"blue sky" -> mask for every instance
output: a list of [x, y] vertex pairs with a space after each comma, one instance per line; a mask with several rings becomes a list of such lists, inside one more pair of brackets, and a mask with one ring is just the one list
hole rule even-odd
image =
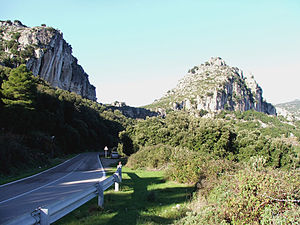
[[263, 96], [270, 102], [274, 104], [289, 101], [300, 98], [299, 86], [300, 82], [300, 0], [292, 0], [271, 1], [263, 0], [156, 0], [89, 0], [83, 1], [75, 0], [53, 1], [20, 0], [6, 1], [0, 0], [0, 20], [20, 20], [26, 25], [32, 27], [44, 23], [62, 31], [66, 40], [73, 48], [73, 53], [88, 74], [92, 84], [96, 86], [98, 102], [110, 103], [116, 100], [125, 101], [128, 105], [139, 106], [149, 104], [175, 86], [178, 80], [184, 76], [189, 69], [206, 61], [213, 56], [220, 56], [231, 66], [235, 66], [252, 73], [264, 91]]

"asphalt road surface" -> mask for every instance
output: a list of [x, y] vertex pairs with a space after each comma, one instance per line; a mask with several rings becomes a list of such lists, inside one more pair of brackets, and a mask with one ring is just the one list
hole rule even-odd
[[83, 153], [53, 168], [31, 177], [0, 186], [0, 224], [3, 224], [14, 218], [33, 211], [40, 206], [46, 206], [57, 201], [67, 198], [76, 193], [83, 191], [105, 177], [104, 171], [99, 159], [99, 153]]

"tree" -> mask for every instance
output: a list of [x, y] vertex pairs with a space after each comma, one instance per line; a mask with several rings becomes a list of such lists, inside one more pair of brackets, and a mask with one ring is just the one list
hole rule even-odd
[[123, 148], [122, 149], [124, 154], [128, 155], [128, 156], [134, 153], [134, 148], [133, 143], [131, 139], [125, 131], [123, 131], [119, 133], [119, 137], [122, 144], [123, 144]]
[[2, 88], [1, 92], [2, 94], [2, 99], [3, 103], [7, 106], [22, 106], [26, 108], [31, 108], [36, 90], [36, 84], [33, 76], [31, 72], [28, 71], [25, 65], [22, 65], [14, 69], [12, 69], [7, 80], [4, 80], [1, 86]]

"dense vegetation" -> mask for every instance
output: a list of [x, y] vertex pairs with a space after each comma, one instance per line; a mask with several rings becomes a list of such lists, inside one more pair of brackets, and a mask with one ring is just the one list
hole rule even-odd
[[164, 170], [166, 178], [180, 182], [196, 184], [198, 191], [193, 200], [186, 207], [186, 215], [175, 223], [180, 224], [296, 224], [300, 211], [299, 207], [300, 197], [299, 189], [300, 184], [299, 163], [300, 150], [299, 145], [299, 124], [288, 123], [283, 117], [269, 116], [253, 111], [231, 113], [225, 111], [211, 118], [196, 118], [181, 112], [175, 112], [167, 115], [165, 119], [159, 118], [150, 118], [138, 122], [133, 126], [127, 127], [126, 131], [122, 131], [120, 136], [130, 137], [131, 144], [136, 152], [129, 158], [127, 166], [134, 168], [146, 168]]
[[[248, 161], [251, 157], [259, 155], [265, 157], [267, 165], [277, 168], [285, 167], [288, 168], [294, 168], [299, 166], [299, 160], [298, 155], [300, 147], [292, 143], [298, 143], [300, 137], [299, 128], [295, 126], [288, 124], [276, 117], [271, 117], [259, 112], [251, 111], [247, 111], [243, 113], [237, 112], [235, 114], [229, 113], [223, 113], [218, 115], [214, 118], [198, 118], [192, 117], [183, 112], [176, 112], [168, 114], [165, 119], [157, 117], [148, 118], [147, 120], [138, 121], [136, 125], [129, 127], [119, 135], [122, 137], [130, 137], [131, 143], [125, 142], [126, 146], [133, 146], [135, 152], [143, 146], [153, 146], [159, 144], [163, 144], [175, 147], [186, 148], [194, 152], [199, 152], [203, 155], [216, 159], [225, 159], [237, 162], [242, 161]], [[291, 135], [296, 137], [290, 137]]]
[[[186, 205], [185, 211], [187, 212], [184, 217], [176, 222], [176, 224], [285, 224], [296, 224], [300, 210], [299, 207], [299, 196], [300, 174], [295, 170], [286, 171], [281, 169], [272, 169], [266, 165], [266, 160], [264, 157], [254, 156], [248, 162], [238, 163], [228, 160], [217, 160], [204, 156], [198, 152], [190, 151], [186, 149], [174, 148], [162, 145], [145, 147], [141, 150], [130, 157], [127, 165], [136, 168], [144, 167], [161, 169], [165, 169], [165, 177], [169, 179], [181, 182], [191, 182], [195, 183], [198, 190], [192, 201]], [[171, 157], [164, 157], [163, 153], [169, 153]]]
[[[183, 219], [179, 220], [176, 224], [265, 224], [297, 224], [300, 211], [299, 206], [299, 191], [300, 179], [299, 172], [293, 171], [272, 170], [261, 165], [254, 166], [250, 164], [248, 167], [238, 170], [234, 173], [225, 173], [216, 180], [203, 185], [199, 190], [195, 198], [188, 207], [190, 211]], [[256, 162], [260, 161], [259, 158], [255, 158]]]
[[124, 129], [131, 121], [123, 116], [120, 112], [116, 111], [106, 110], [106, 107], [95, 102], [85, 99], [74, 93], [51, 87], [41, 79], [35, 77], [27, 70], [25, 65], [20, 65], [22, 66], [12, 69], [5, 67], [0, 67], [0, 93], [1, 97], [0, 110], [0, 174], [8, 174], [19, 168], [44, 165], [48, 162], [49, 158], [61, 155], [81, 152], [83, 151], [101, 149], [106, 145], [110, 147], [117, 146], [119, 141], [118, 137], [118, 133]]

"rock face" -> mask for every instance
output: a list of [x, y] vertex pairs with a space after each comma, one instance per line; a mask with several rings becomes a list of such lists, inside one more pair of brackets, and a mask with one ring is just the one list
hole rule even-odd
[[63, 39], [63, 35], [61, 32], [50, 27], [43, 26], [30, 28], [25, 26], [19, 21], [12, 22], [8, 21], [0, 21], [0, 26], [1, 30], [0, 34], [1, 42], [0, 50], [2, 53], [0, 59], [1, 64], [6, 66], [15, 67], [22, 63], [26, 63], [27, 68], [32, 71], [34, 75], [38, 75], [53, 86], [76, 93], [91, 100], [96, 101], [96, 96], [95, 87], [89, 83], [88, 76], [80, 65], [78, 65], [77, 60], [72, 54], [72, 47]]
[[221, 110], [235, 110], [244, 111], [252, 109], [261, 112], [272, 115], [276, 115], [276, 110], [274, 106], [264, 100], [262, 96], [262, 88], [257, 83], [251, 75], [250, 78], [244, 77], [244, 72], [238, 68], [228, 66], [223, 59], [219, 57], [215, 57], [204, 63], [189, 70], [186, 76], [182, 79], [181, 79], [176, 87], [168, 92], [165, 96], [153, 103], [150, 108], [162, 108], [174, 110], [184, 110], [196, 115], [200, 115], [202, 111], [217, 112]]
[[127, 106], [124, 102], [119, 102], [117, 101], [112, 104], [112, 105], [107, 108], [109, 108], [114, 111], [117, 110], [119, 110], [124, 116], [135, 119], [146, 119], [146, 117], [162, 116], [162, 114], [158, 112], [156, 112], [143, 108], [139, 108]]

